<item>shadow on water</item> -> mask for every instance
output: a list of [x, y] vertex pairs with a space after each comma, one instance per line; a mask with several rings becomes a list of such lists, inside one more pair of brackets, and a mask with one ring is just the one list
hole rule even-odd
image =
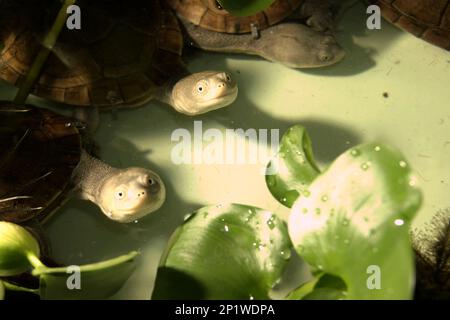
[[[366, 12], [367, 6], [363, 1], [348, 0], [343, 3], [342, 7], [342, 11], [337, 17], [335, 34], [338, 42], [346, 52], [345, 58], [339, 63], [333, 66], [327, 68], [311, 69], [305, 69], [300, 71], [313, 75], [339, 77], [350, 76], [361, 73], [376, 66], [374, 55], [378, 54], [387, 49], [402, 35], [401, 31], [389, 24], [386, 20], [382, 19], [381, 24], [381, 30], [369, 30], [366, 24], [369, 16]], [[366, 38], [370, 36], [371, 41], [369, 44]], [[365, 44], [356, 43], [360, 42]]]
[[[239, 112], [239, 114], [233, 114], [237, 111], [230, 111], [228, 118], [216, 120], [221, 124], [230, 129], [241, 128], [246, 130], [250, 128], [261, 129], [280, 129], [280, 137], [291, 127], [298, 124], [302, 125], [307, 129], [312, 141], [314, 154], [317, 160], [327, 163], [333, 161], [334, 159], [353, 145], [360, 143], [360, 138], [355, 132], [338, 124], [318, 119], [307, 118], [299, 120], [291, 121], [275, 118], [268, 114], [262, 111], [243, 94], [241, 93], [238, 104], [246, 108], [246, 112]], [[233, 119], [231, 125], [229, 119]]]
[[[237, 100], [229, 107], [219, 110], [194, 118], [183, 117], [181, 125], [186, 128], [192, 128], [192, 120], [202, 120], [204, 129], [213, 127], [219, 125], [229, 129], [280, 129], [280, 137], [292, 126], [299, 124], [307, 128], [309, 134], [310, 134], [316, 159], [321, 162], [328, 163], [332, 161], [343, 152], [352, 146], [361, 142], [358, 134], [350, 129], [343, 126], [337, 123], [322, 119], [306, 118], [295, 120], [288, 120], [276, 117], [264, 111], [249, 98], [251, 92], [258, 92], [262, 90], [271, 90], [272, 88], [261, 89], [259, 78], [262, 76], [257, 72], [242, 72], [233, 70], [237, 79], [239, 87], [239, 94]], [[211, 54], [213, 61], [212, 67], [218, 70], [230, 70], [224, 55], [218, 54]], [[293, 102], [292, 109], [294, 114], [299, 114], [298, 111], [302, 104]], [[258, 58], [243, 56], [242, 59], [249, 60], [257, 60]], [[273, 109], [278, 108], [274, 104]], [[180, 117], [178, 114], [174, 117]]]
[[[361, 141], [358, 134], [350, 129], [339, 124], [321, 119], [307, 118], [292, 121], [273, 117], [273, 116], [265, 112], [249, 99], [246, 93], [247, 86], [244, 85], [235, 103], [229, 107], [211, 112], [207, 114], [194, 117], [188, 117], [175, 113], [166, 106], [156, 103], [153, 107], [161, 109], [165, 109], [163, 113], [174, 113], [171, 115], [173, 122], [171, 128], [164, 128], [165, 132], [150, 132], [149, 134], [158, 136], [165, 139], [170, 143], [170, 135], [172, 131], [178, 128], [187, 128], [192, 134], [194, 121], [201, 121], [203, 132], [208, 129], [212, 128], [223, 127], [226, 129], [269, 129], [279, 129], [280, 137], [291, 127], [299, 124], [307, 128], [313, 144], [313, 148], [316, 159], [321, 162], [328, 163], [332, 161], [338, 156], [352, 146], [360, 143]], [[148, 119], [135, 117], [133, 123], [133, 133], [137, 135], [142, 134], [147, 134], [149, 126]], [[293, 109], [299, 107], [293, 105]], [[134, 112], [132, 110], [123, 112]], [[226, 70], [225, 66], [222, 70]]]
[[330, 67], [313, 69], [305, 69], [300, 71], [305, 73], [319, 76], [334, 77], [350, 76], [364, 72], [376, 65], [375, 60], [371, 57], [375, 52], [374, 48], [363, 47], [355, 42], [355, 38], [362, 38], [367, 37], [369, 31], [366, 27], [366, 22], [367, 16], [365, 12], [365, 7], [359, 2], [347, 9], [342, 9], [346, 12], [338, 16], [335, 29], [335, 38], [347, 54], [342, 61]]

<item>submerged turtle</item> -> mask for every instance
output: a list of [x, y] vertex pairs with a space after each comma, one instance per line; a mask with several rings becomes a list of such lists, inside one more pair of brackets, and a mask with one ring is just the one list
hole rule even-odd
[[160, 208], [165, 199], [165, 187], [159, 176], [151, 170], [135, 167], [123, 169], [114, 168], [91, 156], [82, 148], [81, 135], [72, 119], [57, 114], [49, 110], [38, 108], [28, 105], [20, 106], [4, 101], [0, 101], [0, 168], [0, 220], [19, 223], [35, 219], [40, 221], [60, 205], [69, 196], [73, 194], [97, 204], [105, 215], [118, 222], [127, 223], [140, 218]]
[[402, 29], [407, 31], [422, 39], [447, 50], [450, 50], [450, 0], [377, 0], [373, 1], [380, 6], [384, 18], [391, 22]]
[[296, 68], [320, 67], [334, 64], [341, 60], [345, 54], [330, 32], [332, 25], [332, 7], [328, 0], [277, 0], [265, 10], [249, 17], [238, 17], [234, 16], [221, 7], [216, 0], [166, 0], [178, 14], [193, 45], [209, 51], [236, 53], [243, 53], [260, 56], [268, 60], [281, 63], [287, 66]]
[[[70, 30], [64, 27], [34, 86], [33, 93], [38, 96], [55, 101], [78, 106], [93, 106], [101, 108], [120, 106], [139, 106], [152, 99], [161, 101], [172, 106], [176, 110], [187, 115], [196, 115], [229, 105], [235, 100], [238, 90], [235, 82], [227, 72], [207, 71], [191, 74], [187, 70], [181, 60], [183, 40], [177, 19], [172, 12], [162, 0], [144, 0], [131, 2], [123, 0], [78, 0], [77, 4], [82, 12], [82, 29]], [[42, 13], [42, 3], [34, 1], [15, 12], [1, 11], [0, 28], [5, 46], [0, 55], [0, 78], [19, 87], [40, 50], [43, 36], [47, 33], [55, 15], [55, 9]]]

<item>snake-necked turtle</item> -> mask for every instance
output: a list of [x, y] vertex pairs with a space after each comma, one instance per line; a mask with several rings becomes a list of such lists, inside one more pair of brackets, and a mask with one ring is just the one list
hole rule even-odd
[[[238, 89], [235, 82], [227, 72], [207, 71], [191, 74], [187, 70], [181, 60], [183, 45], [183, 39], [177, 19], [171, 10], [162, 0], [139, 0], [130, 2], [123, 0], [78, 0], [77, 4], [81, 11], [81, 29], [70, 30], [64, 26], [34, 86], [32, 93], [44, 98], [77, 106], [95, 106], [100, 108], [119, 106], [139, 106], [152, 99], [158, 100], [170, 105], [179, 112], [190, 115], [196, 115], [229, 105], [236, 99]], [[10, 83], [19, 86], [29, 71], [32, 64], [41, 49], [42, 38], [47, 34], [56, 16], [55, 10], [46, 9], [45, 4], [55, 2], [47, 0], [44, 4], [35, 1], [25, 6], [0, 12], [0, 30], [5, 46], [0, 55], [0, 77]]]
[[328, 0], [277, 0], [265, 10], [254, 15], [246, 17], [238, 17], [234, 16], [221, 7], [216, 0], [166, 0], [178, 14], [193, 45], [208, 51], [251, 54], [260, 56], [268, 60], [278, 62], [293, 68], [305, 68], [327, 66], [335, 63], [341, 60], [345, 54], [330, 32], [332, 25], [332, 7]]
[[165, 187], [159, 176], [151, 170], [135, 167], [123, 169], [114, 168], [88, 154], [82, 147], [81, 136], [72, 119], [57, 114], [49, 110], [38, 108], [28, 105], [20, 106], [0, 100], [0, 183], [0, 220], [20, 223], [34, 219], [41, 220], [55, 209], [70, 195], [77, 195], [98, 205], [105, 215], [113, 220], [125, 223], [133, 221], [160, 208], [165, 199]]
[[376, 0], [375, 3], [379, 5], [381, 9], [384, 18], [391, 22], [402, 29], [407, 31], [422, 39], [450, 51], [450, 0]]

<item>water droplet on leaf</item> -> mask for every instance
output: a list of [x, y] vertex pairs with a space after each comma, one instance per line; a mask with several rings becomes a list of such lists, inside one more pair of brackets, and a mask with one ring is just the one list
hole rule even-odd
[[370, 166], [370, 163], [368, 162], [366, 162], [362, 164], [361, 167], [364, 171], [368, 170]]
[[291, 257], [291, 252], [288, 248], [288, 250], [284, 250], [280, 252], [281, 255], [283, 259], [287, 260], [288, 259]]

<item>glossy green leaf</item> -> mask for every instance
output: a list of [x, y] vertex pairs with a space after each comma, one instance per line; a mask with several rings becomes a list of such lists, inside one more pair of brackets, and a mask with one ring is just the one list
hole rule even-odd
[[292, 291], [286, 298], [288, 300], [340, 300], [344, 298], [346, 294], [347, 289], [345, 284], [341, 278], [332, 275], [326, 274], [319, 274], [312, 280], [302, 285], [298, 288]]
[[269, 299], [269, 293], [271, 289], [279, 280], [290, 257], [291, 246], [285, 224], [270, 212], [253, 207], [243, 205], [231, 204], [224, 205], [204, 207], [191, 216], [173, 235], [160, 265], [153, 294], [153, 299]]
[[384, 145], [373, 143], [359, 146], [346, 152], [336, 159], [329, 168], [312, 182], [309, 188], [309, 197], [300, 197], [293, 207], [289, 221], [289, 234], [296, 250], [310, 265], [323, 272], [340, 277], [347, 286], [346, 299], [411, 299], [413, 287], [413, 261], [408, 232], [409, 225], [421, 203], [421, 193], [415, 185], [416, 181], [407, 162], [399, 152]]
[[0, 221], [0, 276], [10, 276], [19, 274], [24, 272], [30, 270], [35, 263], [40, 264], [38, 258], [40, 253], [39, 244], [29, 232], [21, 226], [8, 222]]
[[300, 195], [309, 195], [308, 186], [320, 173], [313, 156], [311, 140], [305, 128], [299, 125], [290, 128], [282, 137], [278, 153], [274, 157], [268, 165], [266, 173], [266, 183], [271, 193], [279, 202], [290, 208]]
[[[123, 285], [135, 269], [136, 263], [137, 252], [129, 252], [131, 253], [116, 258], [96, 263], [80, 266], [77, 270], [77, 266], [73, 266], [60, 268], [48, 268], [36, 270], [33, 274], [40, 277], [40, 295], [42, 299], [103, 299], [108, 298], [117, 292]], [[80, 273], [76, 273], [79, 269]]]
[[218, 0], [218, 3], [225, 9], [229, 12], [236, 16], [247, 16], [255, 14], [265, 9], [271, 5], [275, 0], [222, 0]]
[[305, 295], [302, 299], [305, 300], [340, 300], [344, 299], [347, 291], [346, 285], [341, 278], [328, 274], [324, 274], [320, 276], [320, 279], [316, 282], [312, 291]]
[[303, 284], [296, 289], [289, 293], [287, 297], [284, 299], [289, 300], [299, 300], [303, 299], [306, 295], [310, 294], [314, 289], [315, 285], [319, 279], [318, 278], [314, 278], [314, 279], [310, 281]]

